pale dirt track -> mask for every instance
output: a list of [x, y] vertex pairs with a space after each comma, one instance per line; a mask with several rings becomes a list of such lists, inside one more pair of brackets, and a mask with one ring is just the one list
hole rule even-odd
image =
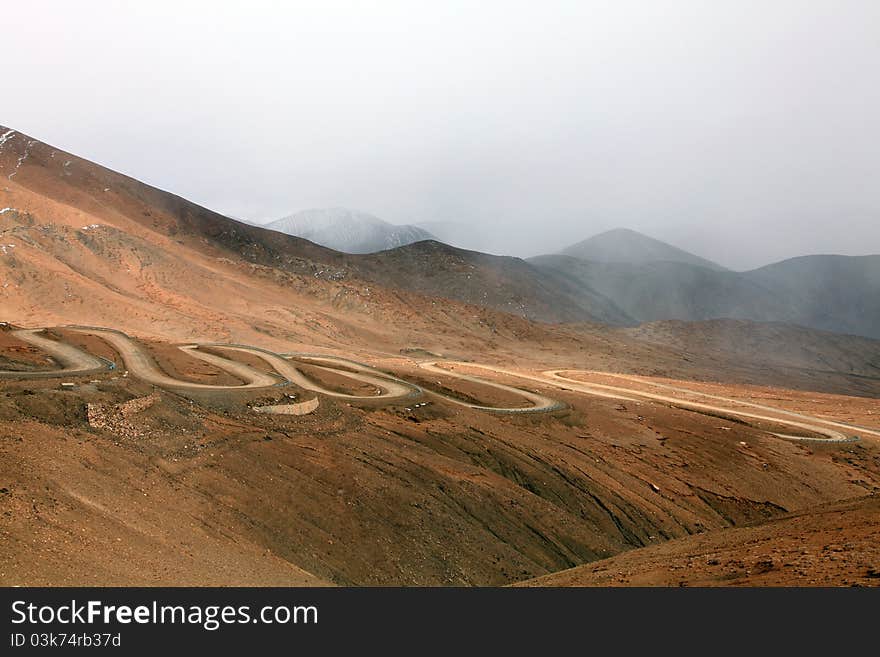
[[[266, 388], [289, 382], [303, 389], [327, 396], [352, 401], [393, 403], [420, 396], [426, 392], [418, 386], [369, 366], [341, 357], [311, 354], [293, 354], [281, 355], [258, 347], [211, 343], [204, 346], [256, 356], [265, 362], [276, 372], [277, 376], [260, 371], [248, 365], [217, 355], [200, 351], [197, 344], [181, 346], [181, 350], [189, 356], [205, 361], [243, 381], [241, 385], [222, 385], [198, 383], [172, 377], [162, 371], [151, 356], [134, 340], [120, 331], [98, 327], [70, 326], [67, 330], [99, 337], [108, 343], [120, 354], [127, 369], [133, 376], [157, 386], [177, 390], [228, 391]], [[454, 374], [462, 379], [520, 395], [531, 402], [532, 406], [524, 408], [509, 408], [478, 405], [438, 393], [430, 393], [453, 403], [485, 411], [504, 413], [533, 413], [554, 410], [564, 407], [561, 403], [545, 396], [476, 377]], [[81, 350], [70, 345], [33, 337], [30, 330], [26, 336], [36, 346], [49, 350], [61, 360], [63, 355], [70, 368], [39, 373], [45, 377], [86, 373], [86, 365], [94, 366], [88, 372], [105, 369], [104, 364]], [[375, 387], [378, 392], [374, 395], [355, 395], [329, 389], [306, 376], [297, 368], [290, 358], [305, 358], [310, 365]], [[0, 372], [8, 378], [22, 378], [19, 372]], [[334, 369], [333, 364], [341, 365], [348, 369]], [[422, 364], [427, 370], [431, 364]]]
[[[880, 436], [880, 432], [850, 427], [844, 424], [787, 411], [764, 405], [748, 403], [744, 405], [762, 409], [786, 416], [794, 416], [806, 421], [797, 421], [777, 416], [758, 414], [738, 408], [724, 407], [679, 398], [601, 384], [587, 383], [586, 386], [595, 386], [608, 390], [619, 390], [651, 400], [664, 402], [685, 409], [735, 415], [744, 418], [783, 424], [822, 435], [830, 442], [848, 442], [852, 440], [852, 436], [828, 427], [830, 425], [849, 428], [854, 431]], [[549, 377], [563, 381], [566, 385], [585, 384], [583, 382], [563, 376], [557, 369], [543, 373]], [[714, 396], [678, 387], [678, 391], [706, 398], [721, 399], [732, 404], [740, 404], [738, 400]], [[784, 434], [775, 434], [782, 437], [800, 440], [805, 438]], [[633, 377], [629, 380], [645, 383]]]
[[264, 360], [277, 372], [287, 380], [302, 388], [328, 396], [356, 400], [384, 400], [405, 398], [415, 392], [411, 385], [399, 383], [390, 379], [366, 374], [344, 371], [326, 367], [321, 368], [360, 382], [367, 383], [375, 387], [380, 391], [375, 395], [356, 395], [330, 390], [307, 377], [295, 367], [294, 363], [280, 355], [259, 349], [241, 346], [228, 346], [218, 345], [221, 349], [252, 354]]
[[62, 367], [51, 371], [36, 371], [28, 372], [0, 371], [0, 378], [18, 378], [22, 379], [88, 375], [107, 369], [107, 365], [99, 359], [72, 345], [56, 341], [39, 335], [45, 329], [23, 329], [11, 332], [13, 336], [40, 349], [48, 354], [58, 362]]
[[462, 380], [484, 385], [509, 392], [523, 397], [532, 403], [532, 407], [520, 408], [505, 408], [489, 407], [471, 403], [438, 393], [431, 393], [454, 403], [476, 409], [489, 411], [509, 413], [525, 413], [557, 410], [565, 406], [561, 403], [549, 397], [503, 384], [476, 377], [454, 372], [436, 366], [436, 361], [419, 363], [419, 367], [428, 371], [440, 374], [453, 376]]
[[246, 382], [239, 386], [204, 384], [185, 381], [171, 377], [160, 370], [153, 359], [137, 343], [127, 336], [117, 331], [86, 328], [70, 328], [71, 331], [97, 336], [109, 343], [121, 356], [129, 372], [138, 378], [155, 385], [172, 389], [219, 390], [263, 388], [275, 385], [279, 380], [268, 374], [260, 372], [246, 365], [211, 354], [199, 352], [196, 345], [181, 346], [182, 351], [194, 357], [209, 363]]
[[[268, 388], [289, 382], [320, 395], [356, 401], [396, 402], [425, 393], [420, 387], [377, 369], [342, 357], [304, 354], [282, 355], [261, 348], [242, 345], [210, 344], [215, 348], [257, 356], [273, 369], [275, 374], [261, 371], [243, 363], [199, 350], [199, 344], [179, 347], [184, 353], [209, 363], [243, 381], [241, 385], [219, 385], [198, 383], [175, 378], [164, 373], [138, 343], [119, 331], [94, 327], [67, 327], [71, 331], [97, 336], [109, 343], [120, 355], [132, 375], [154, 385], [174, 389], [226, 391]], [[770, 406], [653, 382], [634, 376], [584, 371], [586, 375], [599, 374], [640, 385], [647, 385], [703, 399], [724, 402], [725, 406], [627, 387], [615, 386], [578, 380], [563, 374], [580, 370], [549, 370], [538, 375], [472, 362], [441, 361], [451, 366], [469, 367], [592, 396], [632, 402], [641, 401], [658, 402], [686, 410], [732, 416], [787, 426], [823, 437], [817, 438], [767, 432], [785, 438], [826, 442], [848, 442], [854, 439], [853, 434], [880, 438], [880, 430], [823, 419]], [[14, 336], [47, 352], [62, 365], [61, 369], [37, 372], [0, 371], [0, 378], [40, 378], [89, 374], [107, 369], [104, 362], [76, 347], [37, 335], [41, 328], [14, 331]], [[417, 363], [421, 369], [519, 395], [530, 402], [531, 406], [520, 408], [485, 406], [435, 392], [429, 393], [451, 403], [489, 412], [518, 414], [553, 411], [565, 407], [562, 403], [545, 395], [438, 366], [438, 360]], [[294, 357], [307, 358], [310, 365], [376, 387], [376, 395], [356, 395], [330, 390], [304, 375], [290, 359]], [[334, 363], [348, 369], [332, 368]], [[763, 411], [756, 413], [741, 407]], [[847, 429], [848, 435], [837, 429]]]
[[[817, 418], [800, 413], [758, 403], [696, 391], [682, 387], [659, 383], [635, 376], [614, 373], [583, 371], [588, 374], [597, 374], [682, 393], [725, 402], [729, 404], [744, 406], [772, 412], [809, 421], [816, 421], [836, 427], [880, 437], [880, 430], [822, 418]], [[572, 380], [567, 377], [562, 377], [559, 373], [567, 370], [557, 370], [544, 373], [549, 375], [554, 372], [563, 380]]]
[[[786, 417], [757, 414], [737, 408], [726, 407], [692, 401], [670, 396], [651, 393], [632, 388], [626, 388], [582, 381], [563, 376], [561, 372], [575, 370], [548, 370], [538, 376], [498, 367], [468, 362], [448, 362], [449, 364], [481, 369], [589, 395], [627, 401], [647, 400], [660, 402], [684, 409], [728, 415], [785, 425], [824, 436], [824, 438], [808, 438], [777, 433], [773, 435], [796, 440], [815, 440], [819, 442], [850, 442], [854, 437], [831, 428], [829, 425], [848, 429], [853, 433], [880, 437], [880, 430], [860, 427], [814, 417], [759, 404], [745, 403], [744, 405], [760, 408]], [[683, 388], [675, 388], [675, 390], [693, 395], [723, 400], [733, 405], [742, 404], [739, 400], [714, 396]], [[645, 383], [641, 378], [615, 375], [634, 382]], [[464, 376], [443, 368], [437, 368], [437, 371], [457, 376]], [[797, 417], [800, 421], [788, 419], [792, 416]]]

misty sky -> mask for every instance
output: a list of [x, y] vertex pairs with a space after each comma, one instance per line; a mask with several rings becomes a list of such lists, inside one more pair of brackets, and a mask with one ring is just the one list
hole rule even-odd
[[273, 219], [309, 207], [346, 206], [370, 212], [396, 224], [452, 220], [491, 235], [493, 252], [526, 255], [549, 252], [608, 228], [626, 225], [733, 267], [745, 268], [804, 253], [880, 254], [880, 2], [839, 0], [530, 2], [209, 2], [50, 2], [30, 0], [2, 5], [0, 123], [225, 213], [251, 219]]

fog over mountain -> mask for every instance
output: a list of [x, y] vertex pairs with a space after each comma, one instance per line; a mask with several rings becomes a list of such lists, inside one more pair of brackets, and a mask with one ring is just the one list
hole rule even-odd
[[433, 235], [420, 227], [405, 225], [399, 226], [393, 225], [367, 213], [345, 208], [325, 208], [301, 211], [280, 219], [267, 223], [264, 227], [291, 235], [304, 238], [316, 243], [346, 253], [371, 253], [390, 249], [420, 241], [434, 239]]
[[724, 269], [715, 263], [658, 240], [629, 229], [618, 228], [594, 236], [561, 250], [561, 254], [587, 260], [602, 262], [626, 262], [632, 264], [644, 264], [654, 262], [673, 262], [690, 264], [713, 269]]
[[647, 2], [441, 3], [211, 3], [209, 30], [204, 7], [196, 3], [34, 2], [4, 5], [4, 25], [34, 27], [53, 47], [35, 47], [32, 29], [5, 29], [3, 47], [16, 61], [4, 73], [3, 123], [227, 214], [252, 220], [318, 207], [364, 208], [393, 224], [456, 222], [466, 232], [444, 238], [464, 246], [474, 228], [489, 236], [486, 251], [523, 256], [555, 252], [590, 235], [623, 226], [663, 239], [734, 270], [749, 269], [806, 253], [862, 255], [880, 252], [880, 159], [876, 136], [880, 131], [880, 3], [856, 0], [707, 2], [688, 0]]
[[532, 257], [527, 261], [548, 276], [556, 277], [559, 285], [572, 291], [575, 300], [600, 297], [609, 300], [620, 313], [633, 323], [673, 320], [743, 319], [764, 322], [782, 322], [828, 331], [880, 338], [880, 255], [856, 257], [831, 255], [813, 255], [784, 260], [755, 270], [740, 272], [726, 270], [709, 261], [665, 243], [629, 230], [620, 229], [595, 236], [565, 249], [561, 253]]
[[429, 221], [416, 224], [421, 228], [433, 234], [438, 240], [456, 247], [477, 251], [500, 254], [495, 251], [497, 244], [491, 233], [487, 231], [478, 223], [465, 223], [453, 221]]

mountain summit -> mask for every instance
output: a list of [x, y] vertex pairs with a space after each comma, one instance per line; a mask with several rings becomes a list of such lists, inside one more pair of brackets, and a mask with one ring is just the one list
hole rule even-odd
[[434, 239], [433, 235], [421, 228], [409, 225], [393, 225], [379, 218], [364, 212], [343, 208], [326, 208], [305, 210], [274, 221], [264, 226], [269, 229], [304, 238], [316, 243], [345, 253], [358, 254], [371, 253], [390, 249], [425, 240]]
[[661, 241], [629, 229], [617, 228], [599, 234], [568, 247], [560, 252], [561, 254], [598, 262], [615, 262], [639, 265], [655, 262], [674, 262], [695, 265], [717, 270], [725, 270], [722, 266]]

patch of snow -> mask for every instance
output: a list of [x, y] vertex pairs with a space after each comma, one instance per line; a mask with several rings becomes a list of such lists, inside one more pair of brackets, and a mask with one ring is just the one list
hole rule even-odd
[[87, 225], [82, 227], [81, 230], [86, 231], [95, 229], [100, 227], [100, 224], [95, 223], [93, 224]]
[[8, 212], [17, 211], [13, 208], [11, 207], [8, 207], [0, 209], [0, 215], [4, 214]]
[[8, 130], [7, 132], [2, 135], [0, 135], [0, 146], [3, 146], [4, 143], [15, 134], [14, 130]]
[[31, 147], [35, 142], [34, 140], [30, 140], [26, 145], [25, 149], [22, 155], [19, 157], [14, 170], [8, 176], [9, 181], [17, 174], [18, 170], [23, 162], [27, 159]]
[[11, 249], [15, 248], [15, 244], [7, 244], [3, 245], [0, 245], [0, 253], [1, 253], [5, 255], [9, 253], [9, 249]]

